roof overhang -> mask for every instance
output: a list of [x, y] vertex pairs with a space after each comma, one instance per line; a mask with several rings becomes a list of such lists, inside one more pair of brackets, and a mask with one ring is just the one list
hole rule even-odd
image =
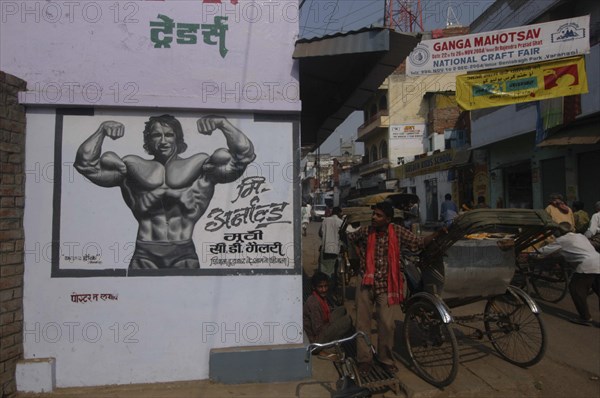
[[302, 102], [301, 121], [301, 140], [302, 156], [313, 151], [324, 142], [343, 121], [354, 111], [361, 110], [384, 81], [405, 59], [420, 41], [421, 35], [401, 33], [385, 28], [366, 28], [362, 30], [317, 38], [296, 41], [293, 57], [299, 60], [300, 80], [300, 97]]
[[578, 145], [593, 145], [600, 142], [600, 131], [597, 124], [598, 120], [596, 122], [582, 125], [571, 126], [567, 127], [545, 139], [537, 145], [538, 147], [555, 146]]

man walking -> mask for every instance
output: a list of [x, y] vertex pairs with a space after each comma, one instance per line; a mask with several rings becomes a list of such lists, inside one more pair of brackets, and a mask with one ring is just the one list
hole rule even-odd
[[446, 193], [444, 203], [443, 201], [441, 205], [441, 219], [446, 227], [450, 226], [455, 218], [458, 216], [458, 208], [456, 204], [452, 200], [452, 194]]
[[335, 271], [337, 261], [340, 251], [340, 239], [339, 234], [343, 221], [341, 217], [342, 215], [342, 211], [340, 207], [334, 207], [331, 215], [323, 220], [319, 231], [319, 235], [321, 238], [321, 250], [319, 262], [321, 272], [332, 278], [334, 286], [336, 282]]

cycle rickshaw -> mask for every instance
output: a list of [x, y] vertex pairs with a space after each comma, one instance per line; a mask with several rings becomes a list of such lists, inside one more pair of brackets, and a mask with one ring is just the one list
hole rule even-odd
[[[438, 238], [417, 255], [403, 255], [404, 271], [408, 289], [403, 305], [404, 318], [403, 329], [403, 339], [415, 372], [422, 378], [436, 387], [443, 387], [452, 383], [457, 375], [459, 357], [457, 341], [452, 324], [466, 326], [475, 331], [473, 335], [477, 338], [487, 338], [498, 354], [509, 362], [522, 367], [532, 366], [541, 360], [545, 352], [547, 342], [539, 308], [535, 301], [521, 289], [510, 285], [515, 272], [516, 255], [526, 248], [544, 240], [558, 228], [545, 211], [524, 209], [476, 209], [459, 216], [445, 234]], [[450, 309], [485, 300], [485, 308], [482, 314], [454, 316]], [[365, 223], [370, 221], [349, 215], [346, 224], [358, 221]], [[471, 326], [479, 322], [483, 322], [483, 327]]]

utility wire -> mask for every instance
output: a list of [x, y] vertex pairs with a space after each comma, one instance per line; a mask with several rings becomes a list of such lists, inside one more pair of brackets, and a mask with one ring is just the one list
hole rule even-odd
[[[327, 31], [328, 27], [312, 27], [310, 28], [305, 26], [303, 29], [303, 33], [300, 35], [303, 35], [305, 30], [308, 30], [314, 32], [318, 32], [323, 35], [328, 33]], [[376, 10], [376, 11], [361, 17], [358, 19], [354, 20], [347, 24], [350, 28], [353, 24], [369, 17], [375, 15], [379, 14], [381, 12], [380, 10]]]
[[[331, 22], [331, 18], [329, 18], [329, 21], [328, 19], [327, 24], [325, 28], [325, 32], [327, 32], [328, 27], [330, 22]], [[336, 0], [335, 6], [334, 7], [334, 11], [337, 10], [338, 6], [339, 0]]]
[[[351, 15], [353, 15], [365, 9], [370, 7], [372, 8], [374, 4], [378, 4], [372, 1], [368, 1], [367, 4], [352, 11], [347, 13], [343, 16], [337, 18], [345, 20]], [[311, 0], [311, 4], [308, 8], [307, 15], [307, 20], [304, 25], [300, 25], [300, 28], [302, 28], [301, 37], [304, 33], [304, 29], [309, 29], [308, 24], [308, 20], [310, 17], [313, 5], [319, 1]], [[378, 8], [377, 12], [362, 16], [346, 25], [350, 25], [356, 22], [371, 16], [382, 11]], [[325, 28], [321, 27], [315, 27], [309, 28], [313, 30], [324, 30], [328, 29], [329, 24], [333, 18], [331, 15]], [[336, 1], [336, 7], [339, 5]]]

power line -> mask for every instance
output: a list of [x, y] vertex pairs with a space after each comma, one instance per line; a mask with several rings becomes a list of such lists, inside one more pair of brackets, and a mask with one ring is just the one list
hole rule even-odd
[[[304, 30], [308, 30], [317, 33], [324, 34], [322, 35], [329, 33], [326, 31], [328, 27], [315, 27], [309, 28], [305, 26], [303, 29], [303, 33], [301, 35], [304, 33]], [[360, 18], [352, 21], [347, 25], [350, 26], [356, 22], [357, 22], [370, 16], [378, 14], [382, 11], [378, 10], [375, 11]]]
[[[334, 5], [334, 9], [335, 11], [338, 7], [339, 0], [336, 0], [335, 7]], [[325, 31], [327, 31], [330, 21], [331, 23], [331, 18], [330, 18], [327, 23], [326, 28], [325, 26]]]
[[[346, 20], [346, 19], [349, 14], [347, 15], [346, 15], [342, 21], [340, 29], [342, 32], [344, 29], [344, 24]], [[352, 11], [355, 2], [352, 2], [351, 5], [350, 11]]]
[[[360, 7], [349, 12], [342, 16], [337, 17], [334, 19], [339, 20], [337, 19], [343, 20], [342, 25], [351, 25], [354, 23], [367, 18], [373, 15], [381, 12], [380, 5], [373, 1], [369, 0], [366, 5]], [[329, 24], [333, 22], [333, 16], [331, 13], [329, 16], [326, 27], [308, 27], [308, 21], [313, 11], [313, 4], [318, 4], [318, 1], [312, 0], [306, 12], [307, 20], [305, 24], [299, 26], [302, 30], [300, 35], [303, 35], [305, 29], [318, 30], [323, 30], [325, 34], [328, 28]], [[378, 7], [377, 11], [359, 17], [358, 19], [354, 20], [348, 24], [344, 21], [350, 16], [355, 14], [365, 9], [374, 6], [372, 5], [377, 5]], [[339, 7], [338, 0], [336, 0], [335, 8]], [[319, 9], [316, 10], [318, 16]]]

